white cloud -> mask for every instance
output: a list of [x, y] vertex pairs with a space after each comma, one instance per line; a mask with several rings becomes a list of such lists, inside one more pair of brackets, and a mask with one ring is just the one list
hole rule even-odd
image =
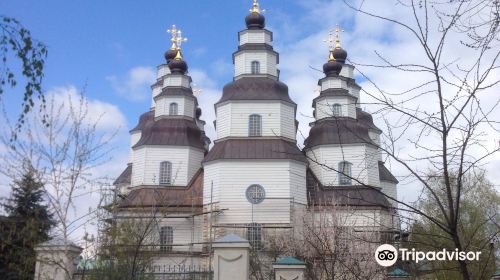
[[118, 77], [115, 75], [107, 76], [106, 79], [110, 82], [112, 87], [116, 92], [116, 93], [125, 98], [132, 101], [139, 101], [146, 100], [150, 95], [150, 86], [155, 82], [156, 76], [156, 71], [151, 67], [140, 66], [132, 68], [128, 71], [126, 75], [122, 77]]
[[215, 118], [214, 104], [221, 98], [222, 92], [217, 86], [216, 82], [210, 77], [208, 75], [204, 70], [200, 69], [192, 69], [189, 73], [193, 80], [193, 84], [195, 84], [194, 89], [201, 89], [200, 93], [196, 94], [198, 101], [199, 106], [202, 110], [202, 114], [201, 119], [206, 122], [205, 128], [205, 132], [208, 137], [212, 140], [216, 139], [216, 135], [215, 128], [213, 122]]
[[[97, 99], [86, 96], [81, 104], [80, 93], [76, 87], [71, 85], [52, 88], [46, 93], [47, 107], [48, 113], [53, 109], [55, 117], [54, 122], [60, 123], [55, 128], [60, 128], [65, 118], [71, 111], [78, 113], [87, 110], [83, 120], [85, 124], [92, 125], [97, 123], [96, 128], [95, 144], [100, 143], [102, 139], [107, 139], [111, 134], [116, 132], [116, 136], [103, 149], [110, 152], [103, 157], [90, 164], [105, 161], [84, 172], [87, 179], [96, 178], [108, 178], [112, 180], [119, 175], [126, 166], [129, 151], [128, 147], [129, 143], [126, 118], [117, 106]], [[86, 183], [84, 189], [80, 189], [75, 192], [74, 207], [70, 208], [69, 219], [74, 220], [86, 214], [89, 208], [95, 209], [99, 201], [99, 195], [95, 186]], [[28, 127], [34, 127], [36, 132], [38, 144], [43, 145], [47, 143], [40, 123], [35, 112], [29, 115], [29, 120], [23, 132], [27, 132]], [[75, 241], [80, 241], [85, 229], [95, 233], [95, 227], [86, 219], [80, 219], [75, 224], [76, 230], [69, 236]], [[0, 174], [0, 198], [9, 197], [11, 179]], [[0, 156], [2, 160], [0, 168], [9, 168], [17, 166], [6, 162], [11, 161], [5, 146], [0, 144]], [[66, 141], [68, 137], [66, 129], [62, 129], [57, 132], [58, 137], [56, 141]], [[19, 141], [27, 140], [27, 136], [23, 133], [18, 137]], [[35, 161], [43, 168], [45, 159]], [[7, 132], [8, 128], [2, 124], [2, 131]], [[54, 191], [47, 186], [49, 193]]]
[[[341, 1], [312, 0], [297, 0], [296, 2], [303, 7], [301, 15], [293, 18], [278, 13], [274, 21], [279, 23], [270, 27], [274, 31], [275, 47], [280, 53], [281, 80], [288, 84], [291, 97], [298, 105], [297, 119], [300, 123], [300, 130], [307, 136], [312, 113], [311, 101], [318, 94], [314, 92], [318, 78], [325, 76], [309, 67], [320, 68], [327, 58], [327, 46], [323, 42], [329, 31], [339, 23], [346, 31], [341, 34], [343, 47], [348, 51], [350, 59], [357, 63], [366, 64], [379, 64], [383, 63], [376, 55], [375, 50], [394, 63], [425, 63], [427, 57], [410, 32], [395, 25], [354, 12]], [[430, 79], [429, 75], [424, 73], [411, 73], [357, 65], [357, 67], [385, 91], [395, 93], [400, 92]], [[355, 7], [363, 3], [363, 8], [372, 11], [377, 14], [394, 18], [406, 22], [411, 26], [415, 24], [409, 11], [395, 1], [350, 1]], [[451, 35], [441, 63], [449, 63], [458, 59], [462, 65], [469, 65], [475, 62], [470, 50], [461, 44], [457, 35]], [[420, 127], [416, 125], [404, 132], [404, 136], [397, 145], [401, 156], [409, 159], [413, 156], [420, 156], [426, 152], [412, 144], [410, 140], [415, 139], [420, 131]], [[428, 112], [439, 112], [438, 102], [429, 102], [429, 96], [422, 96], [404, 104], [409, 108], [419, 108]], [[417, 197], [420, 187], [418, 183], [401, 180], [400, 195], [406, 201], [414, 201]], [[374, 112], [380, 107], [373, 104], [375, 100], [363, 92], [361, 96], [362, 108], [369, 112]], [[380, 97], [380, 93], [358, 73], [355, 78], [364, 89], [374, 95]], [[481, 101], [484, 106], [491, 106], [499, 97], [491, 90], [482, 94]], [[394, 114], [388, 115], [374, 114], [375, 123], [384, 130], [383, 116], [394, 124], [399, 118]], [[491, 139], [486, 139], [485, 146], [494, 146], [500, 137], [496, 132], [483, 128]], [[409, 172], [400, 165], [392, 163], [392, 170], [396, 176], [405, 175]], [[407, 161], [416, 169], [425, 172], [428, 167], [427, 163]], [[425, 138], [425, 145], [439, 145], [439, 139], [431, 135]], [[500, 112], [497, 108], [491, 119], [500, 119]], [[435, 45], [437, 36], [431, 32], [430, 43]], [[453, 96], [452, 88], [446, 87], [447, 97]], [[494, 159], [485, 169], [490, 169], [495, 163]], [[498, 71], [491, 74], [498, 80]], [[389, 96], [396, 101], [401, 99], [397, 96]], [[436, 27], [436, 22], [430, 21], [431, 27]], [[266, 17], [275, 17], [271, 11]], [[450, 74], [442, 71], [449, 78]], [[299, 133], [298, 142], [302, 140]]]

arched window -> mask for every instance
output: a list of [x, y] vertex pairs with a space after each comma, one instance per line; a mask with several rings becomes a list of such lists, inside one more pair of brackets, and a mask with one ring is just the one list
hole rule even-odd
[[341, 161], [343, 162], [339, 162], [338, 168], [339, 174], [339, 185], [351, 185], [352, 169], [352, 165], [351, 163], [346, 161]]
[[251, 73], [254, 74], [259, 74], [260, 72], [260, 62], [258, 61], [252, 61], [251, 64]]
[[341, 116], [342, 114], [341, 109], [341, 105], [337, 103], [332, 106], [332, 110], [333, 116], [338, 117], [336, 116]]
[[164, 161], [160, 163], [159, 180], [160, 185], [171, 185], [172, 183], [172, 163], [167, 161]]
[[254, 250], [261, 250], [262, 248], [262, 228], [261, 224], [256, 223], [252, 223], [248, 225], [247, 232], [247, 239]]
[[170, 103], [169, 108], [169, 115], [178, 115], [178, 104], [176, 103]]
[[262, 134], [262, 120], [260, 115], [256, 114], [253, 114], [249, 116], [249, 136], [261, 136]]
[[160, 251], [165, 252], [170, 252], [172, 251], [173, 239], [173, 228], [170, 226], [164, 226], [160, 228], [159, 236], [160, 242]]

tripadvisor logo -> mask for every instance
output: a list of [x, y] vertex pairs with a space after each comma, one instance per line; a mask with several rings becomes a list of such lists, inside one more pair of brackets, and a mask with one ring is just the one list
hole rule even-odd
[[414, 248], [410, 250], [405, 248], [400, 248], [398, 251], [394, 246], [387, 244], [383, 244], [376, 249], [375, 254], [375, 259], [379, 265], [386, 267], [391, 266], [395, 264], [399, 256], [402, 261], [414, 261], [417, 263], [421, 261], [469, 261], [478, 261], [482, 252], [468, 252], [460, 251], [457, 249], [450, 251], [444, 249], [440, 251], [428, 251], [430, 252], [416, 251]]

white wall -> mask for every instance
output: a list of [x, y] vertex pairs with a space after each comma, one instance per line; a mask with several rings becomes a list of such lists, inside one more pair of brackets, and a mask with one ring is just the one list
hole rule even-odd
[[345, 117], [356, 118], [356, 114], [355, 99], [345, 96], [327, 96], [317, 100], [316, 103], [316, 119], [318, 120], [329, 117], [333, 117], [332, 105], [337, 103], [341, 105], [341, 112], [342, 112], [341, 116]]
[[[173, 246], [173, 251], [177, 251], [186, 252], [190, 251], [191, 249], [196, 252], [202, 252], [202, 244], [199, 244], [202, 242], [203, 216], [194, 216], [194, 225], [193, 222], [193, 218], [162, 218], [159, 222], [155, 231], [156, 238], [159, 240], [159, 231], [162, 226], [169, 226], [173, 227], [173, 245], [179, 245], [177, 246]], [[186, 216], [186, 214], [180, 214], [177, 216]], [[170, 216], [174, 216], [171, 213]], [[191, 244], [196, 243], [198, 244]]]
[[195, 116], [194, 100], [190, 98], [177, 96], [164, 96], [157, 98], [156, 102], [155, 111], [155, 118], [162, 116], [169, 116], [169, 107], [171, 103], [178, 103], [178, 116], [185, 116], [189, 117], [194, 118]]
[[132, 163], [133, 161], [133, 156], [134, 158], [133, 152], [134, 152], [132, 148], [140, 139], [141, 137], [141, 131], [139, 130], [134, 131], [130, 132], [130, 145], [129, 158], [128, 163]]
[[[368, 145], [362, 144], [346, 144], [342, 145], [324, 145], [315, 147], [307, 152], [308, 158], [312, 158], [319, 163], [323, 164], [336, 170], [338, 169], [338, 163], [344, 160], [352, 163], [352, 177], [365, 184], [369, 184], [376, 187], [380, 184], [378, 180], [378, 158], [376, 154], [376, 150]], [[335, 171], [317, 164], [316, 162], [310, 161], [310, 168], [318, 178], [323, 185], [331, 185], [335, 186], [338, 185], [338, 173]], [[352, 185], [360, 184], [358, 182], [353, 180]]]
[[157, 78], [160, 78], [165, 76], [166, 75], [171, 73], [169, 68], [168, 65], [169, 64], [162, 64], [157, 67]]
[[217, 129], [217, 139], [231, 136], [234, 137], [248, 137], [248, 122], [250, 114], [259, 114], [262, 118], [262, 136], [272, 137], [279, 136], [295, 140], [295, 108], [290, 104], [277, 101], [249, 101], [245, 102], [229, 102], [221, 104], [216, 107]]
[[134, 149], [134, 155], [132, 175], [132, 186], [147, 185], [159, 185], [159, 170], [160, 162], [165, 161], [170, 161], [172, 164], [173, 181], [172, 185], [177, 186], [186, 186], [189, 182], [194, 174], [194, 170], [201, 167], [201, 161], [203, 157], [203, 151], [191, 147], [173, 146], [142, 146]]
[[[383, 181], [382, 182], [381, 180], [380, 185], [382, 189], [382, 192], [391, 197], [397, 199], [397, 185], [391, 182]], [[399, 206], [398, 205], [398, 203], [390, 199], [387, 200], [395, 207]]]
[[321, 91], [323, 91], [329, 89], [344, 89], [348, 90], [347, 83], [347, 82], [338, 77], [327, 77], [323, 79], [320, 86], [321, 86]]
[[235, 55], [235, 78], [243, 74], [251, 74], [251, 61], [260, 61], [260, 74], [267, 74], [277, 76], [277, 58], [275, 53], [268, 51], [257, 51], [249, 51], [241, 52]]
[[340, 74], [341, 76], [349, 78], [353, 78], [353, 76], [354, 66], [348, 64], [344, 64], [341, 70]]
[[244, 30], [239, 33], [240, 37], [240, 45], [243, 45], [249, 43], [265, 43], [270, 45], [272, 44], [271, 37], [271, 33], [264, 30]]
[[189, 76], [183, 75], [168, 75], [170, 76], [166, 76], [163, 81], [163, 87], [161, 88], [164, 88], [168, 86], [175, 87], [184, 87], [189, 88], [190, 86], [190, 80]]
[[[305, 202], [306, 190], [305, 176], [306, 168], [305, 164], [287, 160], [226, 160], [209, 162], [204, 165], [205, 170], [204, 187], [204, 204], [210, 204], [210, 190], [212, 182], [214, 191], [213, 202], [218, 203], [221, 209], [226, 209], [218, 218], [218, 223], [251, 223], [253, 211], [253, 221], [259, 223], [289, 223], [291, 207], [290, 202], [293, 195], [295, 202]], [[266, 198], [261, 204], [251, 204], [246, 198], [246, 189], [253, 184], [258, 184], [264, 187], [266, 192]]]

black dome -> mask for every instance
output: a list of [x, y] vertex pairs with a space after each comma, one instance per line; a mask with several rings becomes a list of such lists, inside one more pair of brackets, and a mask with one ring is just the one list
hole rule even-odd
[[323, 72], [324, 72], [326, 76], [338, 76], [341, 71], [342, 67], [342, 63], [341, 63], [337, 60], [331, 60], [329, 61], [323, 65]]
[[343, 49], [339, 47], [333, 50], [333, 55], [335, 59], [336, 60], [343, 64], [345, 63], [347, 56], [347, 52]]
[[185, 74], [186, 73], [188, 68], [187, 64], [184, 60], [180, 59], [173, 59], [168, 63], [171, 73]]
[[198, 107], [197, 109], [196, 107], [196, 118], [199, 119], [200, 119], [200, 118], [202, 114], [202, 109]]
[[167, 62], [168, 63], [175, 58], [177, 54], [177, 51], [178, 50], [170, 48], [172, 49], [167, 50], [164, 55], [165, 58]]
[[246, 16], [245, 20], [247, 28], [250, 29], [263, 29], [265, 26], [265, 17], [260, 13], [255, 12], [251, 12], [250, 14]]

